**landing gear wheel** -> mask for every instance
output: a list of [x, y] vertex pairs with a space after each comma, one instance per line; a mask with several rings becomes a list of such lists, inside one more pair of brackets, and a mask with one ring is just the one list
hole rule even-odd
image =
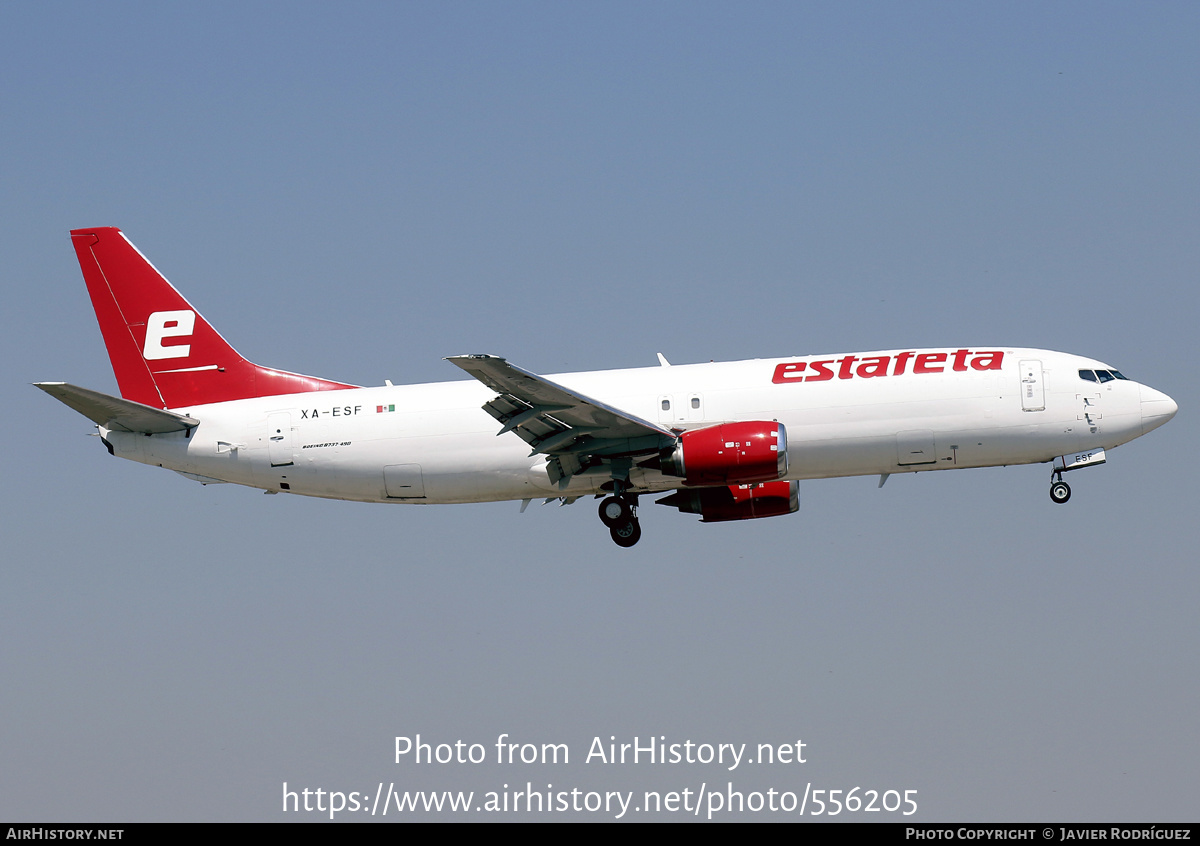
[[1050, 490], [1050, 497], [1054, 502], [1059, 504], [1066, 503], [1070, 498], [1071, 494], [1071, 490], [1068, 484], [1062, 481], [1057, 481], [1052, 483]]
[[616, 524], [610, 528], [610, 534], [614, 542], [619, 546], [626, 548], [634, 546], [640, 539], [641, 535], [640, 522], [635, 518], [629, 518], [625, 522]]
[[611, 529], [632, 519], [633, 515], [630, 504], [622, 497], [611, 496], [604, 499], [600, 504], [598, 511], [601, 522]]

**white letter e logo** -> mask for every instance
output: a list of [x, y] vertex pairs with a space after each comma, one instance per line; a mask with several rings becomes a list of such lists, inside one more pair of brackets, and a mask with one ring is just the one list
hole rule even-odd
[[186, 358], [190, 353], [190, 343], [163, 347], [163, 340], [167, 338], [190, 336], [194, 331], [195, 313], [190, 310], [153, 312], [147, 319], [143, 355], [146, 360], [157, 360], [175, 358]]

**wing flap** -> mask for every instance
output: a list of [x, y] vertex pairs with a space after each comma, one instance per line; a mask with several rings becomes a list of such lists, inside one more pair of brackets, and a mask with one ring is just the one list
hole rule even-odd
[[160, 434], [196, 428], [200, 421], [185, 415], [155, 408], [136, 402], [111, 396], [103, 393], [61, 382], [42, 382], [34, 385], [106, 429], [149, 434]]

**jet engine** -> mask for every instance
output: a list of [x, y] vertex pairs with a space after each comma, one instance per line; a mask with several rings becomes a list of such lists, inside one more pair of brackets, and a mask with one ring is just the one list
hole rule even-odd
[[659, 466], [662, 473], [683, 478], [688, 485], [737, 485], [778, 480], [785, 475], [788, 467], [786, 431], [784, 426], [777, 422], [750, 421], [722, 424], [684, 432], [674, 446], [659, 455]]
[[662, 499], [656, 500], [658, 504], [676, 507], [682, 512], [701, 514], [701, 522], [719, 522], [760, 518], [797, 512], [799, 506], [798, 481], [774, 481], [758, 484], [738, 485], [690, 490], [680, 490]]

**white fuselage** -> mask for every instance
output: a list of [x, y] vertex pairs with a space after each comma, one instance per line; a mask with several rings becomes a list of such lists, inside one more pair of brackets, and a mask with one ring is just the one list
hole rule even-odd
[[[546, 378], [571, 390], [667, 428], [687, 430], [729, 421], [772, 420], [784, 424], [788, 437], [788, 480], [1044, 462], [1076, 451], [1120, 446], [1169, 420], [1175, 405], [1163, 394], [1131, 380], [1084, 381], [1078, 370], [1108, 367], [1096, 360], [1045, 350], [998, 348], [1002, 359], [975, 362], [977, 353], [952, 350], [889, 351], [560, 374]], [[215, 481], [313, 496], [372, 502], [459, 503], [598, 493], [611, 477], [605, 473], [575, 475], [565, 487], [551, 482], [542, 457], [512, 432], [497, 436], [499, 424], [481, 408], [497, 394], [477, 381], [463, 381], [292, 394], [173, 409], [201, 421], [195, 430], [150, 436], [101, 429], [116, 455]], [[635, 467], [629, 479], [636, 492], [664, 491], [684, 486], [679, 478]]]

